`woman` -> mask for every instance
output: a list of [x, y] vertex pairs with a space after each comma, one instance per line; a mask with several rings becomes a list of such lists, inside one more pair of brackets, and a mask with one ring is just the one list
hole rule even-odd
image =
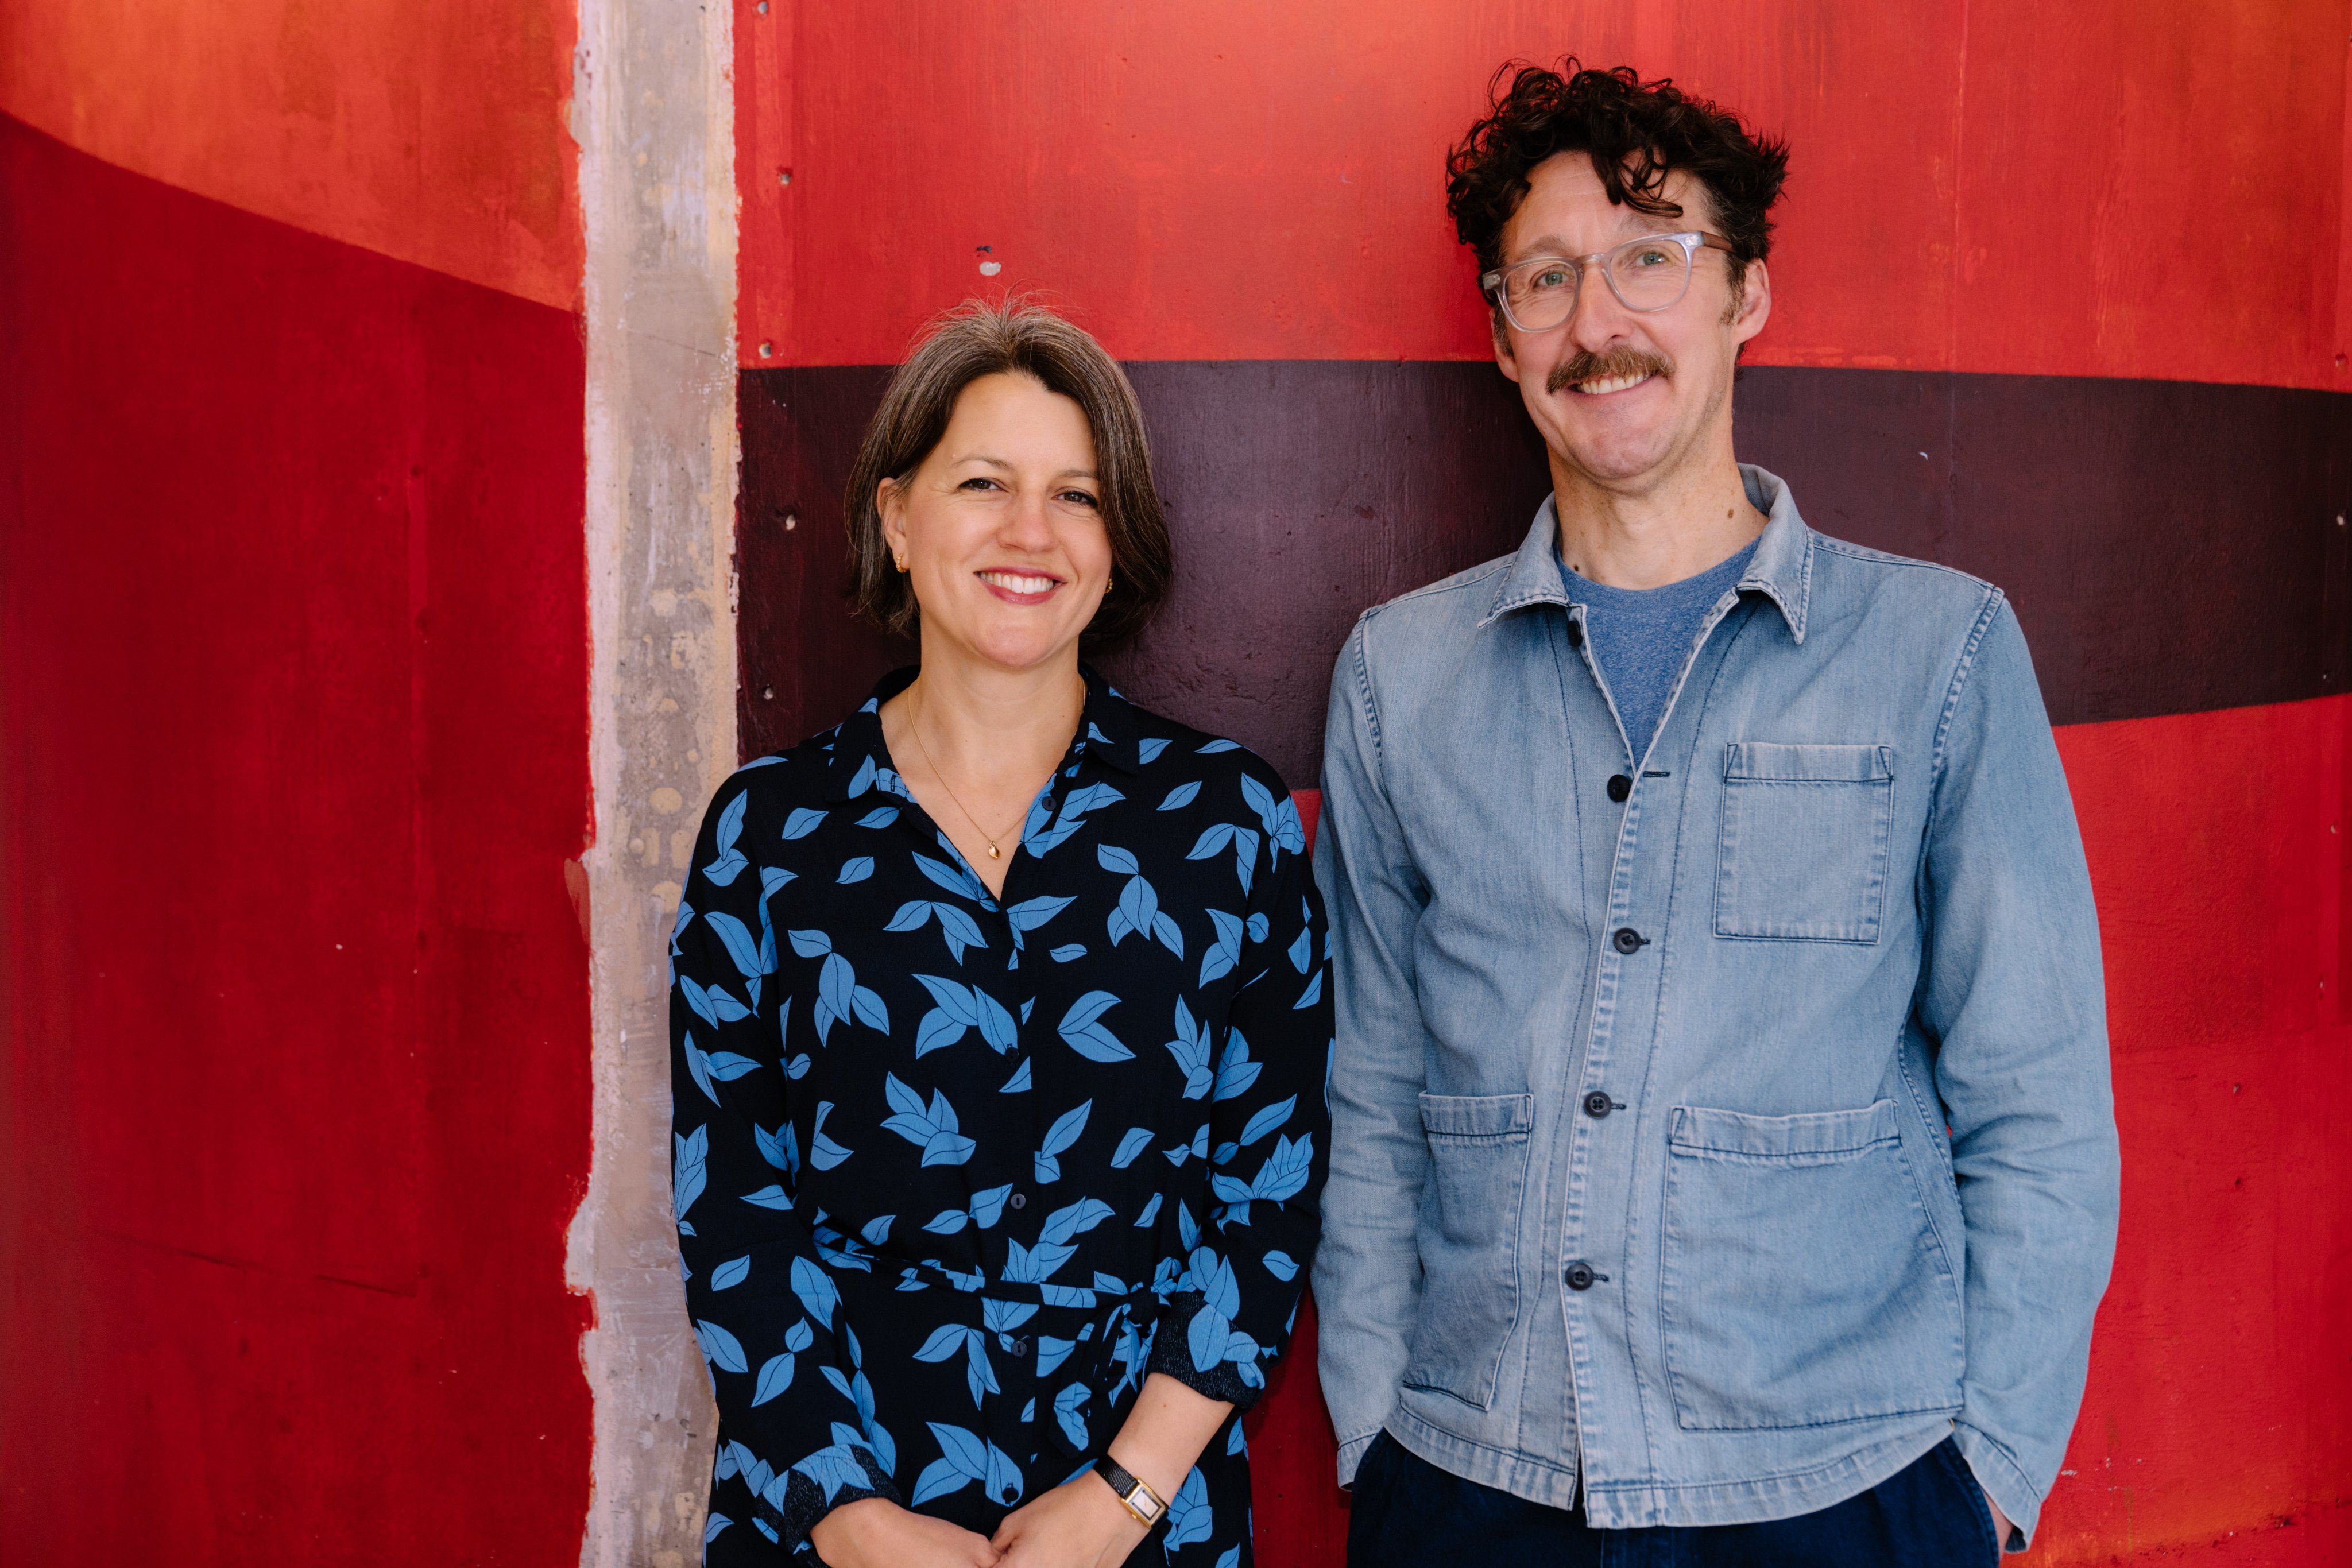
[[921, 658], [836, 728], [740, 769], [709, 807], [674, 940], [675, 1191], [688, 1300], [722, 1417], [707, 1546], [711, 1563], [775, 1563], [806, 1546], [831, 1568], [1106, 1568], [1128, 1561], [1234, 1568], [1250, 1562], [1246, 1458], [1238, 1420], [1286, 1339], [1316, 1236], [1328, 1124], [1323, 1092], [1330, 1030], [1324, 927], [1297, 811], [1276, 775], [1250, 753], [1130, 706], [1078, 661], [1080, 643], [1131, 633], [1166, 589], [1171, 556], [1131, 387], [1091, 337], [1038, 308], [968, 307], [946, 319], [897, 372], [866, 439], [846, 500], [858, 607], [887, 629], [919, 631]]

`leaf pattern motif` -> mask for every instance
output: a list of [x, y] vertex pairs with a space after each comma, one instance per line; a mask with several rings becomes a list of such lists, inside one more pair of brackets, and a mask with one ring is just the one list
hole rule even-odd
[[[1150, 1371], [1161, 1371], [1240, 1406], [1255, 1396], [1286, 1342], [1315, 1236], [1329, 1033], [1328, 946], [1296, 803], [1248, 752], [1145, 715], [1091, 677], [1079, 740], [1029, 810], [1002, 897], [994, 896], [891, 769], [874, 698], [842, 727], [738, 772], [707, 809], [672, 932], [673, 1194], [691, 1325], [720, 1406], [709, 1527], [712, 1552], [797, 1549], [824, 1511], [868, 1495], [983, 1522], [1070, 1474], [1117, 1429]], [[1179, 1489], [1160, 1546], [1177, 1568], [1235, 1568], [1246, 1530], [1246, 1447], [1236, 1421]]]

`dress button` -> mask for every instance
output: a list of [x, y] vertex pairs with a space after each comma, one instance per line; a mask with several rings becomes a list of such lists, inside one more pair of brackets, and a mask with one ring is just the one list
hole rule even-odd
[[1565, 1281], [1570, 1289], [1580, 1291], [1590, 1289], [1597, 1277], [1588, 1264], [1580, 1260], [1570, 1264], [1565, 1271]]
[[1629, 798], [1633, 785], [1631, 778], [1622, 773], [1610, 778], [1606, 786], [1607, 795], [1612, 801], [1622, 803]]
[[1015, 1357], [1026, 1356], [1031, 1347], [1031, 1341], [1026, 1337], [1019, 1337], [1013, 1340], [1009, 1347], [1009, 1353]]
[[1571, 646], [1581, 648], [1585, 640], [1585, 632], [1582, 623], [1578, 620], [1570, 619], [1567, 627], [1567, 635]]
[[1633, 955], [1646, 944], [1647, 940], [1633, 928], [1618, 928], [1612, 937], [1613, 945], [1621, 954]]
[[1615, 1106], [1607, 1093], [1597, 1090], [1588, 1093], [1583, 1099], [1582, 1107], [1587, 1115], [1596, 1119], [1605, 1118]]
[[1014, 1192], [1008, 1199], [1008, 1206], [1013, 1209], [1018, 1210], [1025, 1207], [1026, 1198], [1024, 1194]]

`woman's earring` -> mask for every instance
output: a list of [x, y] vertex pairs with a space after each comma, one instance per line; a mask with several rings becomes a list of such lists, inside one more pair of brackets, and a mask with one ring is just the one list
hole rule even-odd
[[1108, 573], [1103, 591], [1107, 594], [1114, 588], [1114, 579]]
[[896, 569], [898, 572], [903, 573], [907, 571], [907, 561], [904, 553], [894, 553], [894, 561]]

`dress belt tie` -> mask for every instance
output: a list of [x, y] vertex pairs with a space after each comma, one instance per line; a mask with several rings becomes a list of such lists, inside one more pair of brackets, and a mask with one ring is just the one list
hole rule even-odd
[[990, 1277], [979, 1270], [961, 1271], [934, 1261], [908, 1260], [877, 1253], [871, 1258], [877, 1283], [895, 1271], [901, 1290], [923, 1288], [914, 1281], [936, 1280], [961, 1292], [1042, 1306], [1091, 1311], [1137, 1298], [1156, 1295], [1150, 1282], [1139, 1282], [1122, 1291]]

